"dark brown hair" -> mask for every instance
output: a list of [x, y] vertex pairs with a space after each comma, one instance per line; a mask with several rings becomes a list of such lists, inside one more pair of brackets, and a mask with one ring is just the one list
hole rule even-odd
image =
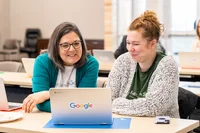
[[138, 16], [135, 20], [134, 19], [130, 25], [128, 30], [130, 31], [134, 30], [138, 30], [143, 29], [144, 31], [142, 35], [143, 37], [149, 39], [147, 40], [151, 40], [156, 39], [158, 43], [158, 41], [160, 36], [164, 30], [164, 26], [159, 22], [157, 16], [155, 12], [147, 10], [148, 11], [145, 11], [139, 18]]
[[80, 59], [76, 64], [75, 62], [75, 68], [78, 68], [84, 65], [87, 60], [86, 55], [87, 50], [86, 45], [81, 33], [76, 25], [70, 22], [64, 22], [62, 23], [56, 27], [51, 36], [49, 41], [48, 48], [49, 57], [50, 57], [56, 66], [57, 67], [62, 71], [64, 71], [65, 67], [64, 68], [64, 63], [60, 56], [59, 55], [58, 49], [60, 39], [65, 35], [73, 31], [74, 32], [77, 34], [81, 42], [82, 50], [82, 55]]

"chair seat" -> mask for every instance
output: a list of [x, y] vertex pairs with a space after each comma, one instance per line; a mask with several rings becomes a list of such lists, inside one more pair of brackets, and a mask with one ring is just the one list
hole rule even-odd
[[32, 53], [36, 52], [36, 49], [34, 48], [26, 47], [22, 47], [21, 49], [20, 47], [20, 52], [27, 52]]
[[2, 51], [1, 49], [0, 54], [17, 54], [18, 53], [18, 49], [8, 49], [10, 50], [5, 49], [3, 50]]

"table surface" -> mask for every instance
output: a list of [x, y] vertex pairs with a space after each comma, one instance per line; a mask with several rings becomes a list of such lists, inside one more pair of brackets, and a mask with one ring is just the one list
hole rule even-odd
[[[179, 74], [182, 75], [200, 75], [200, 69], [180, 69], [180, 70]], [[109, 73], [112, 68], [112, 66], [110, 65], [100, 65], [99, 70], [100, 73]]]
[[200, 69], [180, 69], [180, 75], [200, 75]]
[[[31, 88], [32, 86], [32, 78], [25, 73], [13, 72], [4, 72], [0, 71], [0, 77], [3, 78], [5, 84], [10, 85], [16, 85], [23, 86]], [[98, 80], [101, 80], [102, 82], [107, 81], [107, 77], [98, 77]]]
[[32, 78], [27, 75], [26, 73], [12, 72], [2, 72], [1, 70], [0, 75], [0, 77], [3, 78], [5, 84], [10, 85], [14, 85], [27, 86], [31, 87], [32, 85]]
[[[31, 113], [25, 113], [22, 119], [15, 121], [7, 123], [1, 123], [0, 126], [0, 131], [5, 132], [14, 133], [18, 132], [23, 133], [56, 133], [63, 133], [67, 132], [82, 133], [89, 133], [93, 132], [98, 133], [96, 132], [111, 133], [115, 133], [113, 132], [122, 133], [145, 133], [149, 132], [156, 133], [172, 133], [176, 132], [181, 133], [185, 133], [199, 126], [199, 121], [194, 120], [180, 119], [171, 118], [171, 120], [170, 124], [155, 124], [155, 118], [153, 117], [130, 117], [132, 118], [131, 122], [130, 127], [129, 129], [80, 129], [60, 128], [43, 128], [46, 123], [51, 119], [51, 113], [41, 112], [36, 109]], [[124, 118], [129, 116], [127, 116], [117, 115], [113, 115], [113, 117], [122, 117]]]

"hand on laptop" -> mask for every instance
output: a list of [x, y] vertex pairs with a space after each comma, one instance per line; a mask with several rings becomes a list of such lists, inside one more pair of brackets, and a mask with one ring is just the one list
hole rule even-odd
[[43, 92], [39, 92], [31, 94], [26, 97], [23, 102], [22, 108], [24, 111], [28, 113], [32, 112], [33, 109], [36, 105], [37, 104], [41, 103], [45, 101], [50, 98], [49, 91], [41, 91]]

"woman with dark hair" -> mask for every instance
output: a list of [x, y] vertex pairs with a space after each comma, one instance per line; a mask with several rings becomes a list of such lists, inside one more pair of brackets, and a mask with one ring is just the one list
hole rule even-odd
[[127, 52], [128, 52], [126, 45], [126, 43], [127, 35], [124, 35], [119, 47], [115, 50], [114, 55], [115, 59], [116, 59], [121, 55]]
[[196, 33], [198, 38], [193, 45], [192, 50], [194, 52], [200, 52], [200, 20], [199, 18], [196, 22]]
[[33, 82], [32, 87], [33, 94], [31, 94], [24, 99], [22, 108], [27, 112], [31, 112], [36, 105], [39, 110], [51, 112], [50, 103], [50, 99], [49, 88], [60, 88], [75, 87], [79, 88], [88, 87], [97, 87], [97, 81], [99, 65], [96, 59], [87, 53], [86, 45], [81, 33], [76, 25], [68, 22], [64, 22], [57, 26], [54, 31], [49, 41], [48, 48], [47, 52], [42, 54], [35, 59], [34, 69], [32, 81]]
[[159, 39], [164, 29], [163, 25], [159, 21], [155, 12], [151, 11], [146, 11], [139, 17], [138, 17], [130, 24], [126, 40], [128, 52], [118, 57], [115, 62], [109, 75], [107, 85], [108, 88], [111, 88], [112, 94], [112, 109], [113, 113], [120, 114], [130, 115], [135, 116], [162, 116], [179, 117], [178, 102], [178, 96], [179, 76], [178, 67], [172, 56], [167, 56], [161, 52], [158, 52], [156, 48], [158, 44]]

